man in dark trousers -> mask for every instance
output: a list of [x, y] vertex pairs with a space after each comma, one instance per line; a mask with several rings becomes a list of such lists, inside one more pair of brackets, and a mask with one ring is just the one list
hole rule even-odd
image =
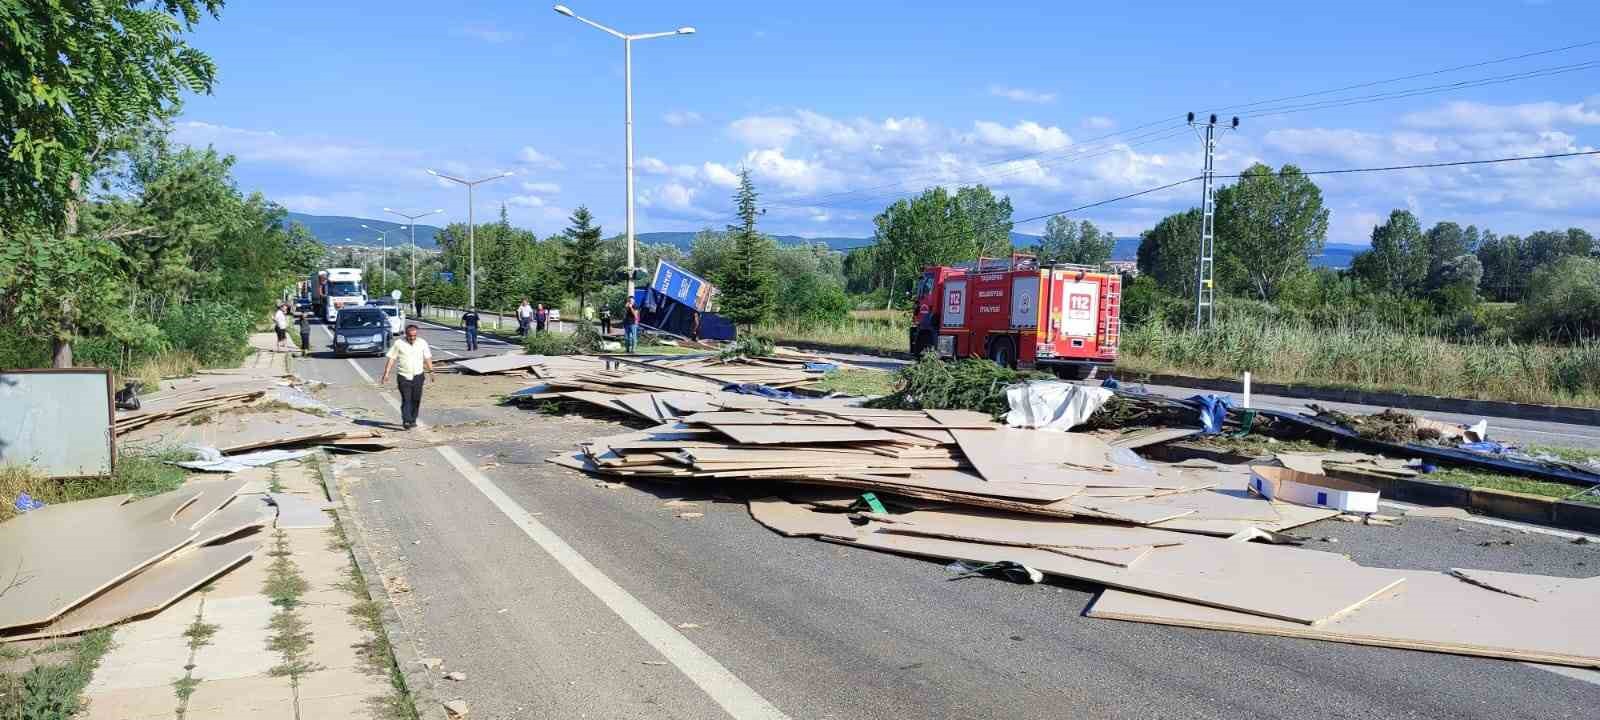
[[467, 350], [472, 351], [478, 349], [479, 320], [479, 316], [475, 309], [469, 309], [467, 313], [462, 316], [462, 320], [466, 336]]
[[548, 319], [548, 310], [543, 303], [537, 305], [534, 317], [536, 328], [536, 332], [542, 333], [546, 331]]
[[379, 384], [386, 382], [392, 370], [396, 373], [401, 401], [401, 416], [404, 429], [409, 430], [416, 427], [426, 373], [430, 375], [434, 372], [431, 349], [426, 341], [419, 337], [418, 326], [413, 324], [406, 327], [404, 338], [391, 346], [387, 354], [387, 361]]
[[611, 323], [612, 319], [609, 305], [600, 309], [601, 333], [604, 336], [609, 336], [611, 329]]
[[301, 355], [304, 357], [309, 355], [311, 327], [309, 312], [302, 312], [298, 314], [298, 327], [300, 338]]
[[632, 298], [628, 298], [623, 309], [622, 324], [624, 335], [624, 343], [626, 352], [630, 354], [634, 353], [637, 344], [638, 332], [639, 313]]

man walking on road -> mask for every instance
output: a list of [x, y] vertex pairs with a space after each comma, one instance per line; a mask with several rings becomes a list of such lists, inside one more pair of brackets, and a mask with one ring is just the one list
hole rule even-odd
[[535, 312], [534, 317], [537, 332], [542, 333], [546, 331], [549, 311], [543, 303], [539, 303]]
[[518, 327], [518, 332], [519, 336], [525, 336], [527, 333], [532, 320], [533, 312], [532, 308], [526, 298], [524, 298], [517, 309]]
[[273, 317], [273, 323], [276, 337], [275, 352], [282, 352], [287, 341], [287, 332], [289, 324], [287, 313], [288, 309], [287, 305], [279, 304], [276, 308]]
[[434, 370], [430, 347], [427, 342], [419, 337], [418, 326], [413, 324], [406, 327], [403, 340], [392, 345], [387, 354], [388, 359], [380, 380], [380, 385], [386, 381], [392, 371], [396, 373], [401, 402], [402, 426], [408, 430], [413, 429], [417, 424], [425, 378], [424, 372], [431, 375]]
[[472, 351], [478, 349], [479, 320], [479, 316], [475, 309], [469, 309], [467, 313], [462, 316], [462, 321], [466, 336], [467, 350]]
[[630, 354], [634, 353], [637, 344], [639, 313], [630, 297], [626, 302], [623, 311], [622, 324], [624, 335], [624, 343], [626, 352]]

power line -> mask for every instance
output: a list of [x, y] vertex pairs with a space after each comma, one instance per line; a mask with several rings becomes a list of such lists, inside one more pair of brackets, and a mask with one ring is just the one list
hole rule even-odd
[[[1499, 158], [1385, 166], [1305, 171], [1300, 171], [1296, 174], [1313, 176], [1408, 170], [1495, 164], [1524, 161], [1600, 155], [1600, 150], [1590, 150], [1527, 156], [1516, 156]], [[1265, 178], [1264, 174], [1237, 173], [1216, 176], [1220, 178], [1238, 179]]]
[[1349, 98], [1340, 98], [1297, 105], [1281, 106], [1243, 115], [1248, 118], [1259, 118], [1322, 109], [1333, 108], [1427, 95], [1563, 74], [1600, 67], [1600, 61], [1587, 61], [1582, 63], [1533, 69], [1505, 75], [1461, 81], [1419, 88], [1406, 89]]

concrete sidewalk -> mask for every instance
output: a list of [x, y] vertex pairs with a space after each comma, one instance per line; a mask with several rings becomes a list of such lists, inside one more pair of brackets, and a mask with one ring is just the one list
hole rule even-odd
[[[338, 529], [264, 530], [262, 549], [251, 560], [158, 614], [120, 627], [86, 690], [87, 719], [124, 720], [173, 717], [190, 720], [382, 717], [395, 692], [387, 677], [387, 657], [375, 656], [386, 648], [364, 617], [366, 596]], [[317, 502], [327, 500], [317, 468], [311, 463], [285, 463], [240, 474]]]

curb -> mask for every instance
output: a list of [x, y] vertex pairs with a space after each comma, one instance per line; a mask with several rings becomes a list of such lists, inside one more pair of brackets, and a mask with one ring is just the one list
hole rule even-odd
[[[1454, 485], [1419, 479], [1401, 478], [1349, 470], [1330, 470], [1327, 476], [1359, 483], [1377, 490], [1384, 499], [1421, 505], [1459, 507], [1478, 515], [1586, 533], [1600, 533], [1600, 506], [1514, 492]], [[1242, 464], [1260, 459], [1238, 454], [1180, 443], [1171, 443], [1139, 449], [1157, 460], [1174, 461], [1195, 458], [1226, 464]]]
[[[1416, 410], [1486, 416], [1511, 417], [1528, 420], [1590, 425], [1600, 424], [1600, 409], [1445, 397], [1258, 382], [1252, 382], [1252, 393], [1256, 394]], [[1133, 382], [1184, 387], [1239, 394], [1243, 393], [1242, 383], [1236, 380], [1147, 373], [1128, 373]]]
[[416, 662], [421, 656], [409, 634], [404, 628], [376, 565], [373, 561], [364, 536], [359, 536], [345, 506], [332, 465], [331, 455], [325, 450], [320, 450], [319, 470], [322, 476], [325, 491], [336, 504], [334, 511], [346, 533], [352, 556], [362, 574], [369, 597], [383, 600], [380, 620], [414, 709], [421, 720], [448, 720], [444, 709], [434, 673]]

